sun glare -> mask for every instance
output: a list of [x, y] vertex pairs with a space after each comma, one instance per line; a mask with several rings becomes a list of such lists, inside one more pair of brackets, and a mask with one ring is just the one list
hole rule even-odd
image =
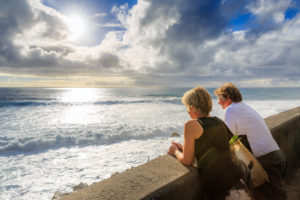
[[76, 103], [77, 102], [85, 102], [94, 101], [98, 98], [100, 93], [99, 92], [97, 89], [93, 88], [70, 88], [62, 95], [62, 99], [60, 99], [64, 102]]
[[68, 28], [71, 34], [71, 39], [74, 40], [79, 40], [85, 34], [87, 26], [86, 23], [85, 19], [81, 16], [77, 15], [74, 15], [66, 18], [66, 22], [68, 26]]

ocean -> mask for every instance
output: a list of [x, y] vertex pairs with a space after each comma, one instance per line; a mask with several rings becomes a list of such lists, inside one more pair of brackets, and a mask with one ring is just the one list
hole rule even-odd
[[[56, 191], [65, 192], [71, 192], [73, 186], [81, 182], [89, 184], [108, 178], [113, 174], [142, 164], [166, 153], [172, 141], [182, 142], [182, 137], [169, 137], [175, 131], [182, 136], [184, 124], [189, 118], [185, 108], [181, 103], [181, 97], [188, 88], [0, 88], [0, 200], [18, 199], [31, 200], [51, 199]], [[240, 88], [245, 102], [258, 111], [264, 118], [295, 107], [300, 106], [300, 88]], [[214, 88], [208, 88], [213, 98], [213, 110], [211, 115], [224, 119], [224, 113], [213, 94]]]

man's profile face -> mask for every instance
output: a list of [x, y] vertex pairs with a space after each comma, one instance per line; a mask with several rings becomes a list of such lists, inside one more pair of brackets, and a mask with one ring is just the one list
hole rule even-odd
[[229, 106], [232, 102], [231, 99], [223, 97], [222, 95], [218, 95], [218, 102], [221, 106], [223, 110], [224, 109]]

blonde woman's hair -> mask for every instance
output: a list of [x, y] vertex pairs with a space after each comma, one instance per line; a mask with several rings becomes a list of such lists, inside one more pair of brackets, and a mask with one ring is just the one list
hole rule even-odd
[[198, 86], [186, 92], [185, 93], [182, 98], [182, 103], [187, 107], [189, 107], [194, 106], [197, 110], [203, 114], [207, 115], [211, 112], [212, 108], [212, 100], [210, 95], [206, 89], [202, 87]]
[[233, 102], [241, 102], [242, 100], [242, 96], [239, 90], [233, 83], [227, 82], [222, 86], [215, 90], [214, 93], [216, 96], [220, 96], [219, 95], [226, 99], [230, 98]]

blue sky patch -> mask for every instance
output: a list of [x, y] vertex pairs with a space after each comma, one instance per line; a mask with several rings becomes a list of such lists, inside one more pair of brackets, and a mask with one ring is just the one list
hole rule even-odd
[[242, 30], [246, 29], [250, 24], [254, 17], [251, 13], [246, 13], [248, 14], [239, 14], [229, 22], [229, 26], [235, 31]]
[[294, 8], [290, 8], [286, 10], [285, 15], [285, 19], [292, 19], [293, 18], [298, 14], [299, 10]]

